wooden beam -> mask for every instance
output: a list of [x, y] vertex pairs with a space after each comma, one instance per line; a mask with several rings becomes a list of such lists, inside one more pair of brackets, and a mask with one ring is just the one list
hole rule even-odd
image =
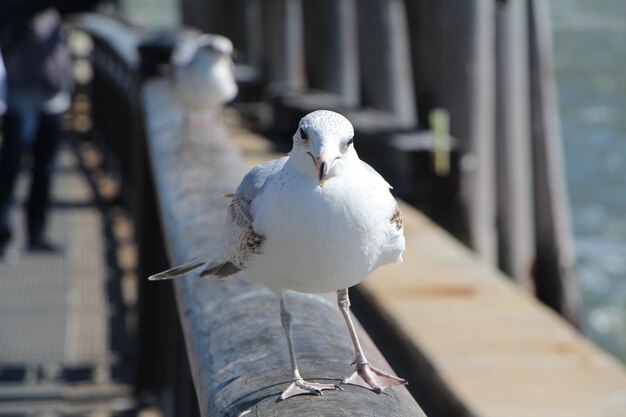
[[304, 2], [304, 15], [306, 62], [306, 69], [309, 88], [318, 89], [335, 94], [341, 98], [345, 107], [355, 107], [360, 101], [360, 75], [358, 49], [356, 4], [354, 0], [319, 0], [312, 2]]
[[534, 273], [537, 295], [541, 300], [572, 321], [577, 323], [580, 300], [579, 292], [574, 275], [574, 253], [572, 245], [573, 241], [570, 225], [567, 190], [565, 182], [562, 143], [559, 122], [559, 114], [554, 76], [551, 28], [547, 3], [540, 0], [528, 0], [530, 28], [529, 32], [532, 118], [532, 135], [534, 166], [535, 233], [537, 244], [537, 252]]
[[386, 111], [394, 115], [398, 120], [399, 125], [405, 128], [415, 128], [417, 122], [408, 37], [407, 18], [402, 0], [358, 0], [358, 8], [359, 47], [363, 90], [362, 94], [364, 106]]
[[461, 217], [452, 221], [459, 226], [450, 229], [455, 235], [475, 250], [492, 265], [496, 264], [497, 255], [495, 173], [495, 148], [494, 144], [495, 122], [495, 62], [494, 21], [495, 5], [492, 0], [407, 0], [407, 7], [411, 28], [412, 52], [416, 90], [420, 108], [420, 123], [426, 127], [431, 108], [441, 107], [449, 112], [451, 135], [458, 139], [461, 153], [459, 183], [460, 187]]
[[532, 189], [533, 173], [531, 157], [530, 122], [527, 11], [525, 0], [512, 0], [505, 2], [497, 2], [496, 29], [496, 53], [497, 63], [496, 84], [496, 167], [499, 258], [499, 267], [526, 288], [532, 291], [532, 265], [534, 260], [533, 199]]
[[302, 88], [305, 83], [304, 64], [302, 8], [301, 0], [267, 0], [262, 3], [263, 27], [263, 39], [266, 58], [264, 71], [268, 82], [276, 89], [280, 90], [298, 88]]

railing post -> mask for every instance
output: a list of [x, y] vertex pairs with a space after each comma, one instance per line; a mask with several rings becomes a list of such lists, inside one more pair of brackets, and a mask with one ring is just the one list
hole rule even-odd
[[320, 0], [312, 2], [304, 1], [304, 17], [306, 61], [306, 69], [310, 88], [318, 89], [335, 94], [341, 98], [344, 106], [350, 108], [355, 107], [360, 101], [360, 71], [359, 67], [356, 4], [355, 0]]
[[302, 5], [301, 0], [265, 0], [263, 4], [263, 31], [264, 49], [266, 54], [265, 71], [267, 81], [280, 90], [285, 89], [296, 89], [301, 88], [305, 85], [303, 35]]
[[[450, 115], [451, 135], [457, 139], [462, 156], [460, 162], [460, 198], [461, 210], [457, 211], [453, 233], [475, 250], [490, 264], [495, 265], [497, 259], [495, 173], [495, 118], [495, 89], [494, 22], [495, 5], [493, 0], [423, 0], [408, 0], [407, 8], [414, 23], [412, 30], [416, 87], [420, 107], [420, 122], [425, 123], [432, 108], [440, 107], [446, 109]], [[458, 211], [463, 213], [460, 217]]]
[[358, 0], [358, 9], [359, 46], [363, 89], [363, 105], [391, 112], [397, 119], [399, 127], [410, 128], [415, 127], [417, 122], [409, 46], [408, 42], [409, 38], [406, 15], [403, 2], [399, 0]]
[[531, 156], [529, 76], [528, 55], [527, 17], [525, 0], [512, 0], [505, 2], [497, 2], [496, 29], [497, 81], [496, 132], [496, 160], [497, 202], [499, 246], [499, 267], [526, 288], [532, 290], [532, 265], [534, 260], [533, 205], [532, 184], [534, 173]]
[[580, 296], [574, 275], [574, 253], [570, 225], [567, 191], [565, 183], [563, 156], [552, 54], [552, 42], [547, 4], [536, 0], [528, 0], [530, 29], [529, 33], [532, 117], [531, 119], [534, 166], [535, 233], [537, 242], [537, 256], [534, 268], [534, 275], [538, 298], [573, 322], [577, 323]]

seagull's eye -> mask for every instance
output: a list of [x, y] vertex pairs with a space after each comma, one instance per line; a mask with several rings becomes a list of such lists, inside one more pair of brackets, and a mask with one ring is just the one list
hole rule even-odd
[[353, 138], [349, 140], [346, 144], [347, 147], [351, 146], [353, 143], [354, 139]]
[[303, 141], [307, 141], [308, 140], [308, 136], [306, 132], [306, 131], [302, 128], [299, 129], [300, 136]]

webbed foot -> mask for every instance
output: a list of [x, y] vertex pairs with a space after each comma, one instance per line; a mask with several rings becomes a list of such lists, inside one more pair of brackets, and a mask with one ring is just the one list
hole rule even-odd
[[323, 390], [337, 390], [335, 389], [344, 390], [337, 385], [332, 384], [328, 384], [314, 383], [306, 381], [302, 379], [295, 379], [286, 390], [282, 393], [278, 399], [278, 401], [282, 401], [291, 397], [299, 395], [304, 395], [308, 394], [313, 395], [317, 395], [321, 396]]
[[406, 380], [394, 376], [381, 371], [367, 363], [363, 364], [357, 364], [357, 370], [342, 382], [344, 384], [350, 384], [359, 386], [370, 389], [379, 394], [383, 393], [384, 389], [392, 386], [403, 385], [407, 384]]

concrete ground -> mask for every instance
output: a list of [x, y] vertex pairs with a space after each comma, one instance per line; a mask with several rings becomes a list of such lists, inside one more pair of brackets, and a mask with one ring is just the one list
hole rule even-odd
[[126, 330], [118, 269], [111, 264], [111, 243], [107, 236], [107, 219], [85, 174], [81, 169], [77, 155], [66, 143], [59, 155], [54, 185], [49, 225], [49, 239], [63, 248], [60, 254], [35, 254], [24, 251], [23, 206], [29, 181], [25, 172], [20, 178], [14, 221], [16, 235], [8, 257], [0, 263], [0, 416], [38, 416], [75, 415], [96, 416], [125, 415], [135, 407], [130, 394]]

